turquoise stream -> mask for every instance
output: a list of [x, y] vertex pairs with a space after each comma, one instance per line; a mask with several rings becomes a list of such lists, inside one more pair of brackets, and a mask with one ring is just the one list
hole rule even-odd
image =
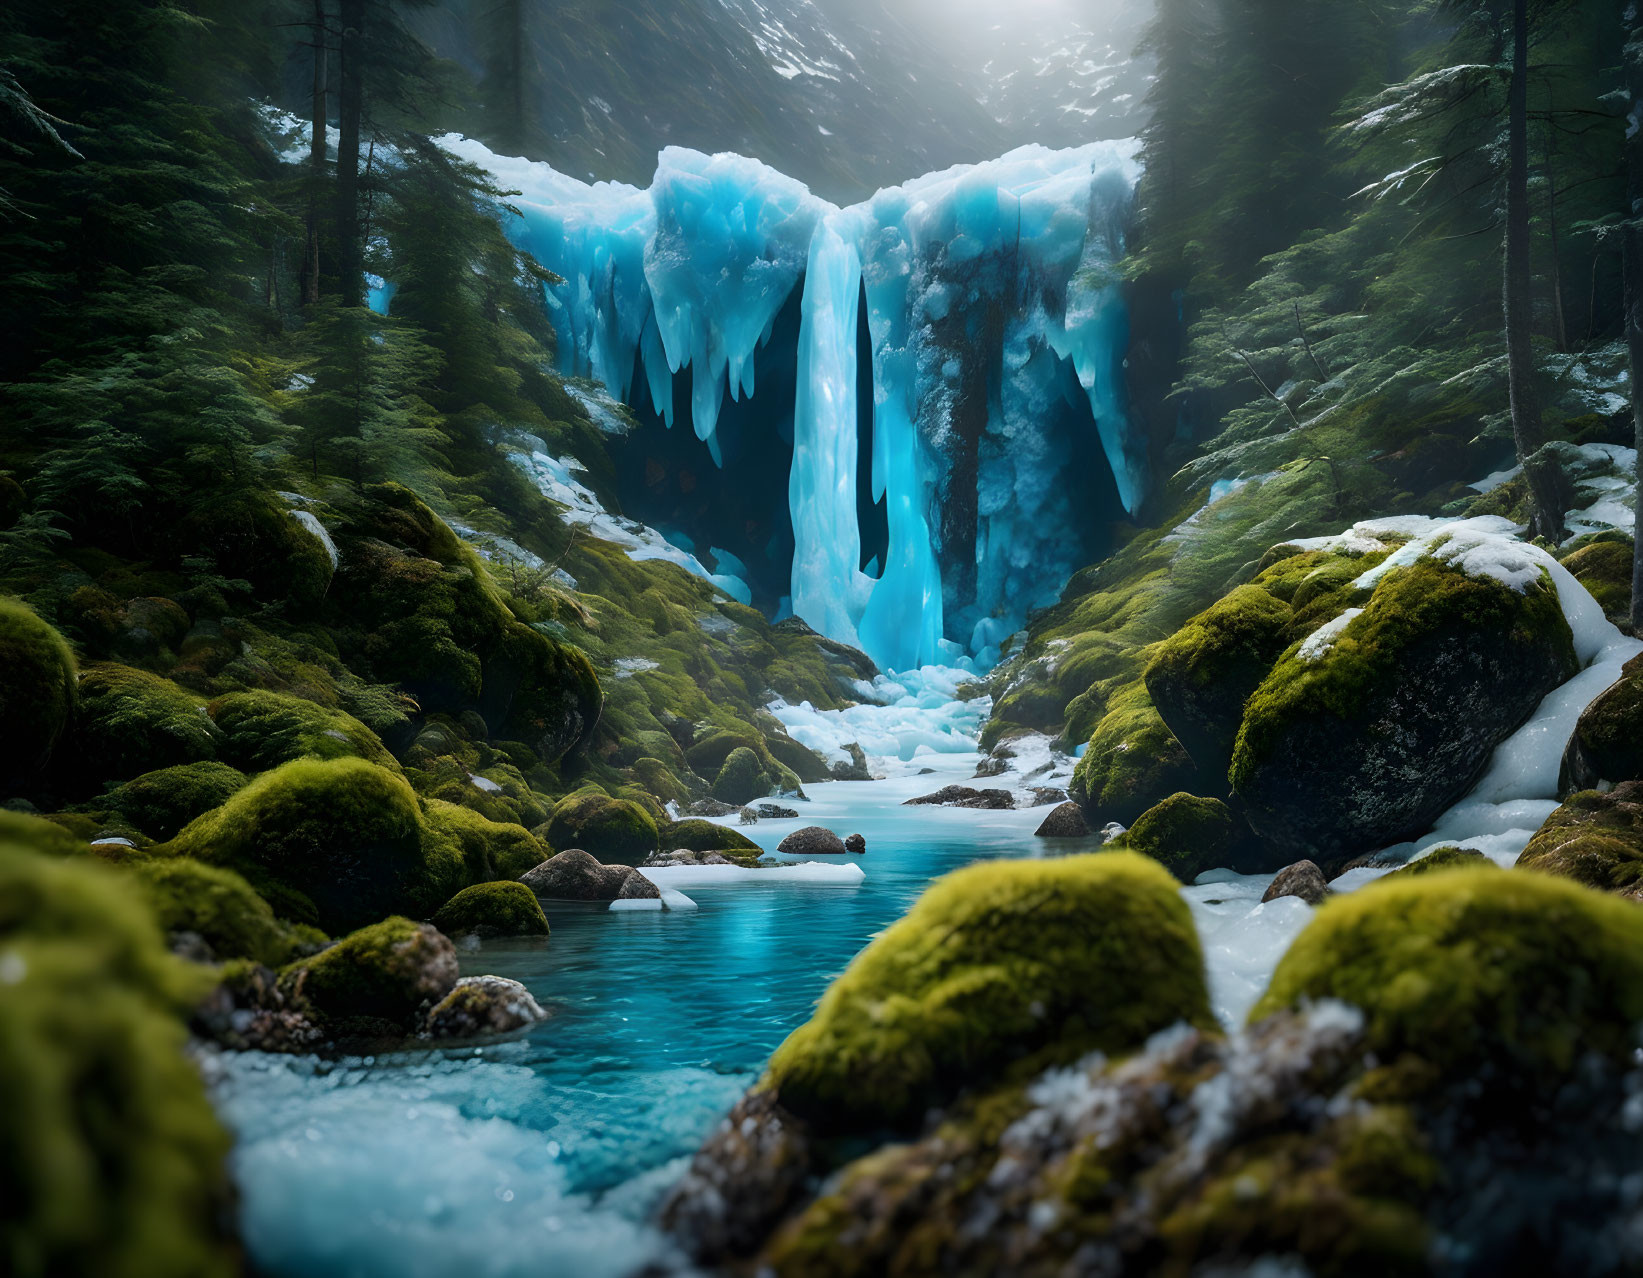
[[242, 1192], [242, 1228], [256, 1263], [278, 1278], [625, 1274], [675, 1258], [644, 1222], [691, 1154], [790, 1030], [806, 1019], [823, 988], [873, 936], [904, 913], [929, 879], [976, 860], [1036, 853], [1032, 831], [1045, 811], [998, 812], [900, 806], [904, 798], [971, 776], [977, 755], [920, 757], [938, 773], [876, 782], [818, 784], [799, 821], [762, 822], [747, 832], [768, 849], [800, 824], [818, 823], [868, 838], [859, 883], [783, 882], [781, 876], [683, 888], [699, 905], [695, 911], [614, 913], [602, 907], [546, 903], [553, 934], [547, 942], [490, 941], [463, 953], [464, 974], [490, 972], [522, 980], [555, 1015], [523, 1038], [481, 1047], [330, 1062], [246, 1054], [213, 1057], [216, 1102], [238, 1138], [233, 1167]]

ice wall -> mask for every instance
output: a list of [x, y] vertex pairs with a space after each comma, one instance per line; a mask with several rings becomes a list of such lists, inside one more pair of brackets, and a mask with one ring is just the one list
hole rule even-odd
[[[1082, 441], [1067, 438], [1065, 422], [1083, 423], [1124, 510], [1134, 514], [1148, 487], [1145, 443], [1130, 426], [1121, 379], [1128, 320], [1114, 271], [1137, 170], [1132, 143], [1097, 143], [1067, 151], [1025, 146], [997, 160], [926, 175], [847, 208], [835, 207], [755, 160], [668, 148], [649, 189], [574, 180], [542, 164], [496, 156], [473, 141], [452, 136], [440, 142], [518, 190], [509, 234], [563, 281], [545, 286], [564, 374], [596, 378], [626, 400], [643, 393], [672, 427], [674, 376], [690, 370], [692, 428], [720, 462], [715, 435], [723, 399], [754, 394], [754, 356], [795, 288], [804, 290], [789, 502], [796, 541], [791, 594], [793, 611], [825, 634], [863, 647], [882, 667], [906, 669], [989, 649], [1018, 626], [1029, 608], [1048, 602], [1081, 559], [1071, 527], [1091, 489], [1072, 463]], [[858, 328], [863, 297], [872, 353], [871, 497], [886, 504], [889, 538], [878, 576], [861, 573], [857, 518]]]

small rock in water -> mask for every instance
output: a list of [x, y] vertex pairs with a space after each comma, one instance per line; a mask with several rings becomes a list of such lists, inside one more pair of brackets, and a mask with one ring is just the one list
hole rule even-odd
[[1088, 836], [1090, 831], [1082, 809], [1075, 802], [1069, 800], [1061, 803], [1048, 814], [1035, 832], [1036, 837], [1049, 838], [1071, 838]]
[[1033, 797], [1030, 807], [1036, 807], [1057, 804], [1067, 801], [1069, 797], [1065, 789], [1060, 787], [1033, 787], [1030, 792]]
[[524, 985], [514, 980], [492, 975], [461, 978], [452, 990], [429, 1013], [421, 1036], [431, 1039], [463, 1038], [506, 1033], [546, 1019], [547, 1014]]
[[1290, 896], [1296, 897], [1311, 905], [1318, 905], [1331, 893], [1321, 869], [1311, 860], [1302, 860], [1286, 867], [1278, 872], [1262, 898], [1263, 903]]
[[709, 798], [704, 798], [696, 801], [689, 805], [685, 810], [688, 815], [698, 817], [718, 817], [731, 815], [741, 811], [737, 805], [722, 802]]
[[778, 845], [778, 852], [796, 855], [843, 855], [847, 850], [843, 841], [832, 831], [820, 826], [808, 826], [788, 834]]
[[1010, 791], [1002, 789], [978, 789], [953, 783], [929, 794], [907, 800], [904, 805], [935, 805], [994, 810], [1014, 809], [1014, 799]]
[[762, 803], [755, 805], [754, 810], [760, 819], [789, 819], [799, 817], [797, 810], [785, 807], [772, 803]]
[[935, 769], [928, 767], [921, 767], [915, 775], [935, 775]]
[[672, 850], [653, 854], [642, 863], [640, 868], [662, 868], [674, 866], [731, 865], [736, 863], [714, 851], [701, 851], [684, 848], [678, 848]]
[[738, 817], [738, 824], [746, 826], [755, 824], [759, 821], [759, 816], [751, 807], [743, 807], [740, 811]]
[[845, 838], [844, 845], [847, 852], [854, 854], [864, 854], [866, 850], [866, 840], [860, 833], [852, 833]]

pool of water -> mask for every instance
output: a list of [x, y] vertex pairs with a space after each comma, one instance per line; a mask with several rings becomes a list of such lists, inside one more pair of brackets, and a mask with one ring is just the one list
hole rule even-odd
[[806, 1019], [824, 987], [876, 933], [901, 916], [930, 879], [976, 860], [1079, 851], [1083, 841], [1046, 844], [1031, 834], [1047, 810], [987, 811], [902, 806], [903, 799], [972, 775], [978, 755], [923, 756], [892, 780], [815, 785], [799, 819], [761, 822], [745, 831], [770, 851], [790, 830], [812, 822], [867, 838], [860, 881], [805, 882], [772, 875], [686, 889], [695, 910], [615, 913], [601, 906], [545, 902], [553, 936], [544, 942], [495, 941], [465, 951], [464, 973], [492, 972], [521, 980], [554, 1015], [522, 1038], [481, 1047], [330, 1062], [246, 1054], [215, 1056], [210, 1062], [217, 1105], [237, 1137], [234, 1161], [246, 1241], [259, 1266], [277, 1278], [396, 1275], [618, 1275], [678, 1261], [643, 1223], [684, 1163], [786, 1035]]

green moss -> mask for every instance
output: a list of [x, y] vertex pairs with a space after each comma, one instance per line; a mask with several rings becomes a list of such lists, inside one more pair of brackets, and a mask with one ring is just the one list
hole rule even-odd
[[1211, 776], [1223, 774], [1231, 758], [1245, 704], [1287, 645], [1286, 633], [1292, 614], [1290, 605], [1256, 584], [1237, 588], [1157, 647], [1144, 673], [1147, 690], [1158, 713], [1193, 759]]
[[762, 855], [762, 850], [757, 843], [733, 828], [700, 818], [688, 818], [660, 826], [660, 846], [663, 851], [686, 849], [694, 851], [717, 851], [736, 859], [755, 859]]
[[131, 866], [162, 929], [169, 933], [189, 931], [200, 936], [219, 960], [246, 958], [274, 968], [288, 962], [309, 936], [277, 921], [271, 908], [239, 874], [187, 858], [176, 857], [146, 860]]
[[284, 600], [296, 610], [313, 609], [326, 594], [334, 575], [329, 555], [321, 541], [297, 522], [288, 506], [272, 492], [237, 487], [230, 491], [219, 488], [204, 488], [194, 506], [174, 530], [174, 539], [182, 554], [197, 554], [200, 548], [208, 548], [222, 577], [248, 581], [260, 596]]
[[743, 805], [771, 793], [771, 781], [755, 752], [748, 747], [737, 747], [730, 752], [719, 771], [712, 787], [713, 797], [722, 802]]
[[161, 768], [216, 759], [220, 734], [207, 716], [203, 701], [164, 678], [115, 663], [90, 666], [81, 679], [74, 737], [74, 774], [96, 781], [126, 779]]
[[43, 767], [67, 728], [75, 705], [76, 665], [72, 651], [61, 635], [18, 599], [0, 598], [0, 786], [14, 784]]
[[688, 802], [690, 795], [688, 790], [666, 763], [656, 758], [642, 757], [633, 762], [632, 770], [639, 782], [647, 792], [662, 802]]
[[400, 917], [393, 917], [353, 932], [331, 947], [288, 966], [280, 974], [281, 986], [306, 1005], [315, 1018], [335, 1025], [362, 1020], [389, 1023], [405, 1031], [414, 1030], [422, 1005], [435, 1003], [446, 995], [457, 980], [458, 966], [453, 946], [435, 928]]
[[1182, 746], [1159, 716], [1143, 683], [1136, 682], [1113, 696], [1076, 768], [1071, 793], [1092, 812], [1097, 826], [1111, 820], [1126, 824], [1168, 796], [1198, 784], [1199, 774]]
[[1181, 1020], [1212, 1027], [1197, 934], [1174, 880], [1152, 861], [1127, 853], [1102, 853], [1041, 862], [1011, 861], [973, 865], [934, 882], [904, 917], [871, 943], [825, 993], [812, 1019], [788, 1038], [771, 1059], [770, 1077], [786, 1106], [839, 1132], [910, 1122], [966, 1087], [984, 1087], [1016, 1058], [1045, 1048], [1063, 1059], [1096, 1048], [1113, 1052], [1133, 1049], [1154, 1031]]
[[1385, 876], [1379, 882], [1427, 875], [1454, 869], [1488, 869], [1495, 868], [1494, 862], [1476, 850], [1450, 846], [1436, 848]]
[[0, 959], [8, 973], [0, 1016], [0, 1178], [8, 1188], [0, 1233], [0, 1266], [17, 1275], [88, 1274], [135, 1278], [158, 1274], [227, 1277], [240, 1271], [236, 1250], [222, 1227], [231, 1207], [224, 1165], [230, 1142], [208, 1103], [198, 1070], [184, 1053], [186, 1037], [180, 1015], [210, 983], [167, 954], [155, 922], [118, 872], [84, 859], [52, 860], [10, 844], [0, 846]]
[[303, 760], [288, 763], [255, 779], [222, 806], [190, 823], [168, 847], [171, 852], [239, 870], [261, 891], [268, 879], [304, 895], [314, 905], [318, 925], [330, 932], [343, 931], [401, 908], [427, 912], [465, 883], [459, 867], [437, 865], [424, 853], [422, 824], [416, 798], [404, 779], [362, 760]]
[[1397, 686], [1405, 666], [1418, 646], [1439, 637], [1535, 651], [1548, 648], [1550, 661], [1564, 678], [1576, 668], [1570, 633], [1550, 580], [1543, 577], [1519, 594], [1491, 579], [1474, 577], [1426, 556], [1383, 576], [1362, 611], [1337, 638], [1324, 660], [1302, 661], [1292, 652], [1279, 661], [1248, 702], [1228, 776], [1235, 793], [1253, 788], [1258, 770], [1280, 750], [1290, 724], [1328, 721], [1357, 724], [1369, 714], [1373, 704]]
[[1633, 544], [1623, 533], [1604, 533], [1583, 542], [1573, 552], [1560, 555], [1564, 567], [1591, 593], [1610, 620], [1629, 621], [1632, 594]]
[[88, 852], [87, 841], [58, 822], [36, 815], [0, 809], [0, 843], [15, 845], [35, 852], [56, 856], [71, 856]]
[[1643, 896], [1643, 783], [1629, 783], [1607, 793], [1584, 791], [1574, 794], [1549, 816], [1518, 858], [1517, 867], [1567, 879], [1601, 891], [1620, 893], [1635, 898]]
[[693, 770], [704, 776], [714, 776], [722, 769], [732, 753], [740, 747], [757, 755], [762, 744], [759, 734], [751, 729], [737, 728], [727, 729], [721, 728], [712, 730], [691, 745], [686, 752], [686, 758]]
[[658, 848], [658, 832], [655, 820], [639, 803], [613, 798], [595, 789], [586, 789], [566, 797], [557, 804], [546, 828], [546, 840], [556, 852], [579, 847], [599, 859], [634, 862]]
[[210, 703], [208, 712], [223, 736], [218, 750], [224, 759], [249, 772], [261, 772], [303, 756], [324, 759], [358, 757], [397, 771], [399, 766], [373, 731], [347, 713], [298, 697], [260, 690], [229, 694]]
[[1219, 800], [1178, 793], [1163, 800], [1137, 818], [1124, 837], [1123, 845], [1158, 861], [1183, 882], [1189, 882], [1206, 869], [1228, 866], [1236, 835], [1235, 821], [1226, 805]]
[[779, 732], [771, 732], [764, 738], [763, 743], [771, 756], [776, 762], [790, 771], [800, 783], [830, 780], [831, 773], [826, 761], [818, 754], [801, 743]]
[[548, 856], [548, 851], [537, 837], [521, 825], [492, 821], [467, 808], [437, 800], [427, 800], [425, 807], [426, 844], [448, 843], [467, 876], [475, 880], [516, 879]]
[[169, 840], [191, 821], [226, 802], [247, 783], [246, 775], [218, 761], [178, 765], [143, 774], [112, 789], [99, 801], [99, 805], [126, 818], [144, 833], [158, 840]]
[[1643, 779], [1643, 657], [1634, 657], [1624, 665], [1620, 679], [1591, 702], [1578, 718], [1575, 732], [1564, 757], [1560, 788], [1590, 788], [1603, 781], [1618, 782]]
[[1585, 1050], [1623, 1058], [1633, 1050], [1633, 1028], [1643, 1016], [1643, 910], [1544, 875], [1460, 870], [1381, 884], [1375, 890], [1332, 897], [1287, 951], [1250, 1019], [1309, 1000], [1336, 998], [1363, 1009], [1367, 1019], [1366, 1047], [1386, 1063], [1409, 1053], [1452, 1077], [1486, 1068], [1491, 1075], [1529, 1085], [1566, 1072]]
[[466, 888], [448, 901], [432, 918], [434, 925], [449, 936], [476, 933], [487, 936], [545, 936], [549, 934], [549, 924], [534, 893], [523, 883], [506, 881], [479, 884]]

